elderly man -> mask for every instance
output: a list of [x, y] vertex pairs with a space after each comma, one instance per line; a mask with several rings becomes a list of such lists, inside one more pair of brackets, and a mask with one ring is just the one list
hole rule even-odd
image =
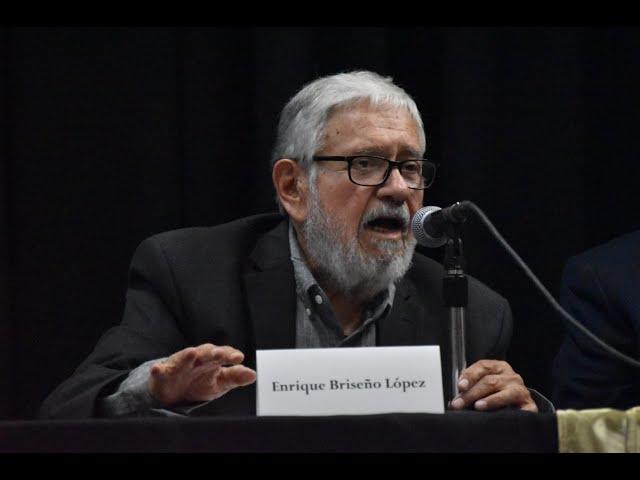
[[[441, 301], [442, 266], [414, 252], [415, 240], [409, 227], [412, 215], [422, 206], [424, 191], [435, 178], [435, 165], [424, 159], [425, 137], [421, 117], [413, 100], [389, 79], [370, 72], [354, 72], [321, 78], [303, 87], [282, 110], [271, 173], [281, 214], [258, 215], [211, 228], [184, 229], [157, 235], [141, 243], [133, 257], [123, 323], [107, 332], [80, 368], [45, 401], [41, 414], [46, 417], [77, 417], [143, 414], [249, 414], [255, 412], [255, 353], [257, 349], [417, 345], [441, 345], [443, 372], [450, 372], [446, 313]], [[508, 302], [475, 280], [470, 278], [467, 329], [468, 368], [462, 372], [459, 382], [460, 395], [449, 402], [452, 409], [494, 410], [507, 407], [539, 411], [530, 391], [504, 358], [512, 327]], [[449, 391], [448, 374], [444, 375], [445, 391]]]

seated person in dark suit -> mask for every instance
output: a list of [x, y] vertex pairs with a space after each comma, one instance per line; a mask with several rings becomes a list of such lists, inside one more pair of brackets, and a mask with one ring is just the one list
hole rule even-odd
[[[570, 259], [564, 269], [561, 296], [562, 305], [583, 325], [610, 345], [631, 358], [639, 359], [640, 323], [640, 230], [613, 240]], [[586, 409], [604, 407], [625, 410], [640, 404], [640, 370], [611, 356], [576, 328], [568, 324], [568, 333], [554, 362], [554, 382], [553, 399], [556, 407], [566, 409]]]
[[[40, 414], [45, 417], [80, 417], [149, 414], [255, 414], [256, 350], [282, 348], [441, 345], [443, 373], [449, 372], [448, 317], [441, 299], [442, 265], [414, 252], [416, 241], [410, 229], [410, 218], [423, 205], [423, 192], [434, 180], [435, 166], [422, 158], [426, 141], [421, 117], [413, 100], [389, 79], [370, 72], [354, 72], [317, 79], [300, 90], [282, 110], [272, 161], [272, 175], [281, 214], [258, 215], [211, 228], [192, 228], [163, 233], [143, 241], [133, 256], [123, 322], [107, 332], [72, 377], [56, 389], [43, 404]], [[537, 412], [532, 393], [504, 359], [513, 326], [509, 302], [470, 277], [466, 351], [469, 367], [460, 374], [460, 395], [450, 403], [456, 409], [496, 410], [507, 406]], [[449, 391], [448, 374], [443, 375], [445, 391]]]

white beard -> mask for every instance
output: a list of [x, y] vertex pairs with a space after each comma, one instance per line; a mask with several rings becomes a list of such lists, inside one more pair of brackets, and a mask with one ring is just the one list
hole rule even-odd
[[[400, 280], [409, 269], [416, 244], [415, 238], [410, 234], [402, 241], [376, 239], [375, 244], [380, 253], [375, 256], [363, 251], [356, 237], [348, 238], [343, 225], [338, 224], [327, 216], [321, 207], [314, 181], [311, 177], [308, 203], [309, 207], [308, 217], [301, 227], [311, 264], [310, 268], [317, 280], [324, 288], [342, 295], [354, 297], [361, 301], [368, 301], [392, 283]], [[406, 219], [406, 224], [409, 225], [409, 213], [406, 206], [396, 206], [389, 203], [384, 203], [373, 211], [367, 212], [362, 221], [358, 231], [372, 218], [384, 213], [400, 215]]]

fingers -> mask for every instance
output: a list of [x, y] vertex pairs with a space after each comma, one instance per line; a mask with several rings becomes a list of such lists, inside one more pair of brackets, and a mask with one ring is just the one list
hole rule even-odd
[[214, 370], [204, 371], [191, 382], [183, 393], [183, 398], [190, 402], [197, 401], [207, 401], [216, 399], [222, 396], [234, 388], [245, 386], [255, 382], [256, 378], [256, 372], [242, 365], [237, 365], [229, 367], [220, 367]]
[[184, 349], [172, 355], [164, 362], [154, 365], [151, 374], [160, 373], [165, 375], [180, 374], [184, 374], [187, 370], [207, 364], [216, 365], [235, 365], [241, 363], [244, 359], [244, 355], [241, 351], [229, 346], [217, 346], [210, 343]]
[[511, 406], [515, 406], [523, 410], [537, 412], [537, 407], [530, 394], [527, 388], [523, 386], [515, 386], [511, 385], [510, 387], [476, 401], [472, 404], [476, 410], [485, 411], [491, 411]]
[[[154, 364], [150, 370], [149, 389], [153, 397], [165, 404], [170, 405], [184, 401], [205, 400], [216, 398], [232, 388], [255, 382], [255, 371], [239, 365], [244, 359], [244, 353], [230, 346], [216, 346], [212, 344], [203, 344], [196, 347], [190, 347], [177, 352], [164, 361]], [[230, 370], [239, 367], [229, 373], [225, 372], [225, 365], [231, 365]], [[223, 380], [222, 386], [218, 378]]]
[[481, 379], [465, 392], [461, 391], [451, 404], [452, 408], [457, 409], [461, 409], [473, 404], [477, 401], [494, 393], [504, 388], [506, 380], [499, 375], [487, 375]]
[[521, 386], [524, 386], [520, 376], [514, 373], [515, 374], [488, 375], [479, 380], [478, 382], [465, 392], [461, 392], [460, 396], [464, 399], [466, 404], [470, 404], [475, 401], [493, 394], [500, 391]]
[[197, 355], [196, 348], [194, 347], [189, 347], [173, 354], [166, 360], [153, 365], [150, 372], [153, 377], [168, 377], [183, 374], [194, 366]]
[[204, 344], [194, 348], [195, 348], [195, 360], [193, 366], [196, 367], [207, 364], [228, 365], [233, 365], [240, 364], [244, 359], [244, 355], [241, 351], [229, 346], [216, 346], [212, 344]]
[[228, 391], [234, 388], [246, 386], [255, 382], [257, 377], [256, 371], [242, 365], [234, 365], [236, 366], [226, 367], [221, 369], [217, 376], [218, 389], [222, 392], [226, 393]]
[[[214, 348], [211, 351], [211, 358], [213, 362], [218, 363], [222, 365], [236, 365], [242, 363], [244, 360], [244, 355], [241, 351], [234, 348], [230, 346], [219, 346], [217, 347], [210, 344], [205, 344], [210, 346]], [[204, 347], [205, 345], [201, 346]]]
[[478, 382], [482, 378], [490, 374], [498, 375], [505, 373], [513, 373], [511, 366], [506, 362], [498, 360], [479, 360], [461, 372], [458, 384], [459, 391], [466, 391]]
[[531, 397], [529, 390], [525, 386], [523, 380], [511, 367], [508, 363], [496, 360], [480, 360], [464, 370], [460, 376], [458, 386], [460, 394], [451, 401], [450, 407], [456, 410], [466, 408], [471, 406], [478, 410], [494, 410], [510, 406], [516, 406], [524, 410], [537, 411], [537, 408]]

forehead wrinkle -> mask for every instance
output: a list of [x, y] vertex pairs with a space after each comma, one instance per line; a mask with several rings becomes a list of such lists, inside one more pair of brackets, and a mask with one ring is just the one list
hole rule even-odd
[[420, 143], [419, 127], [409, 113], [403, 110], [393, 109], [365, 108], [361, 104], [358, 108], [342, 109], [334, 110], [327, 122], [320, 145], [320, 149], [340, 147], [341, 154], [346, 154], [350, 150], [353, 154], [368, 153], [362, 150], [368, 150], [370, 155], [385, 156], [407, 153], [413, 157], [420, 157], [422, 151]]
[[[382, 146], [378, 145], [367, 147], [355, 148], [348, 154], [352, 155], [375, 156], [380, 156], [385, 157], [389, 156], [390, 150]], [[412, 158], [416, 158], [420, 156], [420, 153], [410, 145], [401, 145], [397, 150], [398, 156], [407, 156]]]

